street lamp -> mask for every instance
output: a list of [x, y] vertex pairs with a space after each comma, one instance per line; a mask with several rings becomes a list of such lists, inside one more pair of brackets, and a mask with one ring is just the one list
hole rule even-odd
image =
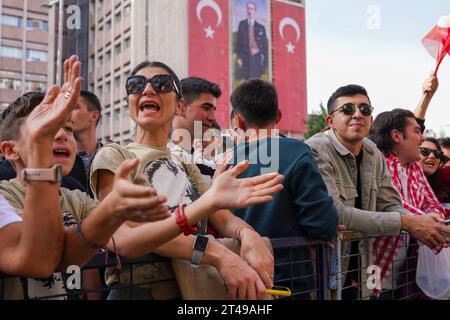
[[61, 74], [62, 76], [62, 66], [61, 68], [62, 61], [62, 57], [63, 35], [63, 29], [64, 7], [64, 0], [54, 0], [46, 3], [41, 6], [43, 7], [52, 8], [55, 4], [59, 3], [59, 8], [58, 31], [58, 39], [57, 54], [56, 81], [57, 85], [62, 85]]

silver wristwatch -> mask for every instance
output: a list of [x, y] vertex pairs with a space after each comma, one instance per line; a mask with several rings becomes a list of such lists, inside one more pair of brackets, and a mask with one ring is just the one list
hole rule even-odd
[[209, 238], [205, 235], [207, 227], [207, 220], [206, 218], [201, 221], [200, 230], [200, 231], [196, 236], [193, 246], [193, 252], [191, 262], [191, 266], [195, 268], [199, 267], [201, 263], [201, 260], [207, 248], [209, 240]]

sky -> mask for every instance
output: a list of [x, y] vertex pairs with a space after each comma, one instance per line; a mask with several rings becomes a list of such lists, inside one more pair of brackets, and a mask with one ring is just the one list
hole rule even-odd
[[[308, 81], [308, 112], [318, 111], [320, 102], [326, 103], [330, 95], [340, 86], [353, 83], [362, 85], [367, 89], [373, 106], [375, 116], [381, 112], [397, 108], [414, 110], [421, 97], [421, 88], [424, 81], [435, 67], [436, 63], [421, 44], [422, 38], [434, 27], [441, 16], [450, 14], [450, 0], [340, 0], [306, 0], [307, 77]], [[426, 118], [427, 129], [433, 129], [438, 136], [444, 131], [450, 137], [450, 57], [447, 56], [442, 63], [438, 75], [440, 85], [429, 107]]]

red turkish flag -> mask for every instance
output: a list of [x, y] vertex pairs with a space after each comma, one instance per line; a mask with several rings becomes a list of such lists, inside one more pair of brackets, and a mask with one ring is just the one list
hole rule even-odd
[[450, 55], [450, 15], [448, 16], [444, 16], [440, 18], [436, 26], [423, 38], [422, 43], [429, 53], [435, 58], [437, 62], [435, 71], [435, 75], [436, 75], [440, 65], [445, 56], [448, 54]]
[[219, 85], [222, 91], [222, 95], [218, 100], [216, 115], [217, 122], [222, 126], [228, 127], [230, 108], [229, 104], [230, 88], [229, 45], [229, 11], [228, 0], [189, 0], [189, 75], [204, 78]]
[[283, 115], [278, 127], [281, 130], [286, 130], [301, 133], [305, 133], [305, 123], [307, 115], [306, 71], [306, 49], [305, 26], [305, 10], [304, 6], [278, 1], [274, 1], [272, 11], [273, 35], [273, 77], [279, 97], [279, 105]]

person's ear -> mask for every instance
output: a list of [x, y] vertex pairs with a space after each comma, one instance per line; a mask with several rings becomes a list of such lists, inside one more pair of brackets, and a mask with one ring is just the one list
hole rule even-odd
[[185, 98], [181, 98], [180, 100], [179, 98], [177, 105], [175, 113], [175, 115], [183, 117], [185, 117], [186, 109], [186, 103], [184, 99]]
[[1, 152], [2, 152], [7, 160], [12, 161], [17, 161], [20, 159], [20, 155], [15, 151], [15, 148], [16, 142], [12, 140], [8, 140], [10, 141], [3, 141], [0, 145]]
[[282, 117], [282, 112], [279, 108], [277, 112], [277, 117], [276, 124], [277, 124], [281, 121]]
[[396, 129], [392, 129], [390, 133], [392, 141], [396, 144], [399, 144], [401, 141], [403, 137], [403, 134]]
[[99, 118], [100, 118], [100, 114], [101, 115], [99, 111], [92, 111], [91, 114], [91, 121], [97, 123]]
[[242, 116], [242, 115], [236, 112], [235, 115], [235, 127], [242, 130], [246, 131], [247, 130], [246, 127], [245, 119]]
[[326, 124], [327, 124], [329, 128], [333, 128], [333, 125], [334, 121], [333, 116], [328, 115], [326, 119]]

